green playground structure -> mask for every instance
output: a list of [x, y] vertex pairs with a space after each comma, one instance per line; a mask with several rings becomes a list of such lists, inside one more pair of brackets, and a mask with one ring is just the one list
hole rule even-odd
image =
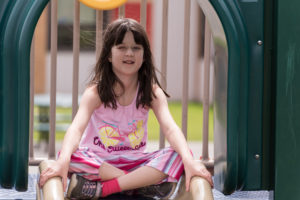
[[[279, 0], [197, 0], [209, 22], [213, 37], [215, 54], [214, 59], [215, 70], [214, 79], [215, 83], [214, 94], [214, 178], [215, 188], [226, 194], [230, 194], [237, 190], [273, 190], [275, 199], [300, 199], [299, 185], [300, 145], [300, 91], [300, 60], [300, 23], [296, 20], [300, 19], [300, 2], [296, 0], [285, 1]], [[0, 153], [0, 185], [5, 188], [14, 188], [19, 191], [27, 190], [28, 176], [29, 120], [29, 109], [30, 51], [32, 38], [36, 24], [42, 12], [50, 0], [0, 0], [0, 7]]]
[[0, 5], [0, 73], [1, 77], [0, 90], [0, 154], [0, 182], [2, 187], [7, 188], [15, 187], [19, 191], [23, 191], [27, 189], [28, 175], [28, 161], [29, 139], [29, 92], [30, 52], [31, 42], [35, 27], [41, 13], [48, 2], [47, 0], [30, 0], [26, 1], [12, 0], [1, 0]]

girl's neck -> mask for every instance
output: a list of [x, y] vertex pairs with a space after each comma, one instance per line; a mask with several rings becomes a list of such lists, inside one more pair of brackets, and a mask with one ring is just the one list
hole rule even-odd
[[[123, 92], [125, 93], [129, 91], [129, 92], [133, 90], [135, 91], [137, 87], [138, 83], [138, 81], [137, 77], [133, 77], [135, 78], [120, 79], [123, 84], [125, 92], [124, 90]], [[117, 93], [122, 92], [122, 88], [120, 84], [117, 83], [115, 87], [116, 88], [114, 88]]]
[[114, 88], [115, 92], [117, 96], [117, 98], [116, 100], [118, 101], [120, 105], [127, 106], [125, 105], [130, 105], [133, 100], [134, 100], [136, 93], [138, 85], [138, 81], [136, 77], [135, 79], [125, 79], [127, 80], [121, 79], [121, 80], [124, 86], [124, 91], [120, 84], [117, 83], [115, 87]]

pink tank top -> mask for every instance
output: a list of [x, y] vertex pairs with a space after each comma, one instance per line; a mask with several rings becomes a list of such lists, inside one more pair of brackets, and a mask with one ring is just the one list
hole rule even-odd
[[146, 149], [147, 135], [147, 127], [148, 115], [149, 109], [143, 108], [142, 107], [136, 108], [136, 104], [137, 92], [133, 101], [130, 105], [126, 106], [122, 106], [117, 101], [117, 109], [113, 109], [108, 107], [105, 108], [103, 104], [98, 108], [94, 111], [88, 124], [85, 130], [79, 146], [82, 147], [87, 147], [92, 150], [97, 152], [101, 152], [105, 154], [118, 154], [125, 153], [142, 152]]

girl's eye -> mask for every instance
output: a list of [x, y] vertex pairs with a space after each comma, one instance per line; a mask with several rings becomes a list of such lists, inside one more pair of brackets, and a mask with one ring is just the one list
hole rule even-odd
[[142, 48], [140, 46], [136, 46], [132, 48], [135, 50], [140, 50]]
[[118, 49], [122, 49], [122, 50], [127, 48], [124, 46], [118, 46]]

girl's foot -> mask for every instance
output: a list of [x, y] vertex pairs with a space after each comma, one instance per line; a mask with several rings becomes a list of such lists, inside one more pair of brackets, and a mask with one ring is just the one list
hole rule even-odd
[[67, 197], [70, 199], [98, 199], [101, 195], [101, 190], [102, 190], [100, 182], [92, 181], [86, 179], [74, 173], [71, 178], [67, 193]]
[[156, 185], [152, 185], [140, 188], [136, 190], [137, 194], [140, 195], [147, 197], [154, 198], [164, 199], [168, 199], [172, 196], [175, 191], [177, 183], [171, 182], [166, 182]]

